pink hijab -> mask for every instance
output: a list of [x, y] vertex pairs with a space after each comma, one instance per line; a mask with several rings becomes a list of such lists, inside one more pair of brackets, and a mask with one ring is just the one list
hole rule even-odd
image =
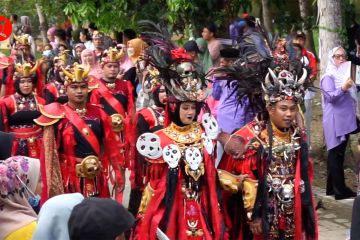
[[[90, 66], [90, 70], [91, 68], [89, 75], [93, 76], [98, 79], [102, 78], [103, 76], [102, 70], [98, 63], [96, 63], [95, 59], [95, 55], [94, 51], [88, 49], [84, 49], [81, 53], [81, 60], [83, 65], [87, 67], [88, 66]], [[88, 63], [86, 63], [85, 59], [85, 55], [89, 54], [90, 53], [91, 53], [93, 58], [92, 62]]]

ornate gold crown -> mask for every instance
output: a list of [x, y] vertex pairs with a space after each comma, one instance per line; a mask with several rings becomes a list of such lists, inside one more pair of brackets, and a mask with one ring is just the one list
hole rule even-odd
[[63, 62], [66, 63], [68, 61], [69, 57], [70, 50], [64, 50], [64, 51], [58, 54], [58, 56], [54, 57], [54, 62], [58, 61], [59, 60], [65, 61]]
[[83, 82], [87, 82], [87, 78], [90, 70], [90, 68], [85, 69], [84, 66], [81, 65], [77, 63], [74, 63], [71, 67], [69, 71], [62, 67], [62, 70], [66, 76], [65, 82], [68, 84], [77, 82], [79, 83]]
[[117, 62], [124, 56], [124, 52], [122, 48], [120, 51], [117, 48], [109, 47], [109, 49], [104, 52], [105, 56], [102, 59], [102, 63]]
[[29, 35], [27, 34], [23, 34], [19, 36], [14, 35], [14, 37], [16, 41], [17, 44], [24, 45], [30, 45], [29, 40]]
[[38, 60], [34, 66], [33, 66], [29, 63], [23, 63], [25, 64], [17, 63], [15, 66], [16, 75], [22, 77], [29, 77], [35, 73], [39, 65], [39, 61]]
[[144, 89], [142, 89], [146, 92], [152, 92], [160, 86], [161, 86], [161, 83], [159, 75], [160, 75], [159, 70], [151, 66], [147, 66], [146, 70], [147, 70], [148, 73], [146, 77], [145, 76]]

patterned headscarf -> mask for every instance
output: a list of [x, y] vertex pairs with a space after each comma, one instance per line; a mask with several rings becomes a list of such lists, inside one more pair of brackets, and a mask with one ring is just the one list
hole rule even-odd
[[0, 239], [4, 239], [6, 236], [20, 228], [27, 225], [36, 220], [36, 214], [28, 202], [28, 199], [31, 195], [30, 191], [34, 194], [38, 183], [40, 175], [40, 161], [37, 159], [20, 156], [13, 156], [0, 163]]

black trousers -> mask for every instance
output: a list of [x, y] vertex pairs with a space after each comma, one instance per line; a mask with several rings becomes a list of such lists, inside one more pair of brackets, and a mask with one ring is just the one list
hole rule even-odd
[[345, 184], [344, 171], [343, 165], [345, 157], [345, 153], [347, 145], [349, 138], [348, 134], [345, 141], [344, 141], [339, 145], [333, 148], [328, 151], [327, 168], [327, 181], [326, 194], [329, 195], [342, 195], [347, 193], [349, 189], [347, 188]]
[[351, 239], [360, 239], [360, 196], [359, 196], [355, 198], [353, 206], [352, 214], [352, 218], [350, 235]]

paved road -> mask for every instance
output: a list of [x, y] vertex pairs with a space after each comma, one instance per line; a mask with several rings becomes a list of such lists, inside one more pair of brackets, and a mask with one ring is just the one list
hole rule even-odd
[[316, 200], [322, 199], [325, 209], [318, 209], [319, 240], [345, 240], [348, 236], [351, 223], [351, 214], [353, 202], [353, 199], [348, 199], [339, 201], [335, 201], [333, 197], [325, 196], [325, 191], [319, 188], [314, 188], [314, 192], [316, 196]]

